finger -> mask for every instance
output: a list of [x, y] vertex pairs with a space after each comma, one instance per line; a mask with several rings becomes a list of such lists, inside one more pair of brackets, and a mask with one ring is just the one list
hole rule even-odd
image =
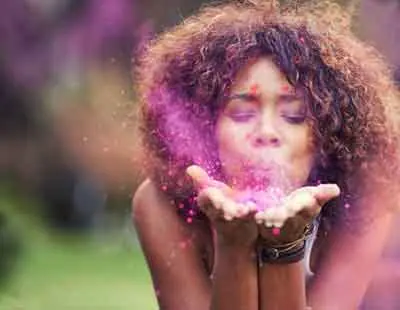
[[211, 205], [211, 208], [218, 210], [221, 209], [223, 200], [224, 200], [224, 197], [220, 190], [216, 188], [210, 187], [208, 187], [200, 192], [197, 199], [200, 208], [202, 208], [205, 212], [206, 210], [205, 209], [206, 207]]
[[237, 206], [234, 202], [225, 199], [222, 203], [221, 205], [221, 209], [223, 213], [224, 218], [229, 221], [233, 219], [234, 218], [238, 217], [238, 210]]
[[268, 227], [272, 227], [272, 224], [273, 212], [272, 208], [268, 208], [264, 210], [256, 213], [254, 216], [254, 218], [257, 224], [263, 224]]
[[320, 206], [312, 191], [313, 188], [302, 188], [292, 193], [289, 198], [285, 200], [284, 207], [288, 212], [290, 216], [293, 216], [301, 211], [305, 210], [314, 211], [319, 210]]
[[319, 202], [318, 203], [321, 207], [330, 200], [340, 195], [340, 188], [335, 184], [321, 184], [313, 188], [313, 190], [315, 199]]
[[291, 216], [287, 208], [283, 207], [275, 207], [277, 208], [273, 208], [272, 219], [271, 217], [272, 225], [275, 227], [281, 228], [284, 224]]
[[239, 217], [243, 217], [245, 216], [249, 213], [249, 209], [247, 205], [240, 203], [235, 202], [236, 206], [236, 216]]
[[[214, 216], [220, 216], [224, 217], [224, 219], [229, 221], [235, 218], [242, 217], [243, 215], [241, 208], [244, 207], [236, 203], [225, 196], [219, 188], [208, 187], [200, 192], [198, 200], [200, 207], [206, 214]], [[247, 212], [247, 210], [244, 211]]]
[[262, 211], [260, 211], [255, 213], [254, 218], [254, 220], [258, 223], [256, 224], [260, 224], [264, 221], [265, 217], [265, 212], [266, 210]]
[[213, 187], [221, 189], [225, 194], [229, 195], [233, 195], [233, 189], [224, 183], [216, 180], [210, 177], [206, 171], [201, 167], [197, 165], [191, 165], [186, 169], [186, 173], [191, 177], [195, 184], [195, 188], [202, 189], [206, 187]]
[[252, 201], [248, 201], [244, 204], [247, 206], [249, 214], [250, 213], [258, 211], [259, 208], [258, 207], [256, 203]]
[[241, 218], [247, 217], [251, 215], [251, 213], [255, 212], [256, 210], [256, 206], [254, 203], [250, 202], [245, 202], [247, 203], [237, 203], [238, 207], [237, 216]]
[[211, 179], [205, 170], [199, 166], [195, 165], [191, 165], [186, 169], [186, 173], [191, 177], [194, 182], [196, 187], [201, 189], [205, 187], [210, 183]]

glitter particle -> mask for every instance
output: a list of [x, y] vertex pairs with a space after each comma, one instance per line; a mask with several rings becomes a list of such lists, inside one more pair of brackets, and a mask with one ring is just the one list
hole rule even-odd
[[280, 228], [276, 227], [273, 227], [272, 229], [272, 233], [274, 236], [278, 236], [280, 233]]
[[259, 86], [256, 84], [252, 85], [250, 88], [250, 92], [252, 95], [256, 95], [258, 91]]

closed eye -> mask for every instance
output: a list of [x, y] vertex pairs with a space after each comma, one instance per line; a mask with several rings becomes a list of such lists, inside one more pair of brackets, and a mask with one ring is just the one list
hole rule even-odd
[[234, 121], [237, 122], [246, 122], [250, 120], [256, 116], [256, 112], [254, 111], [232, 111], [226, 114]]
[[292, 115], [294, 116], [287, 115], [282, 116], [290, 123], [293, 124], [300, 124], [304, 123], [306, 119], [305, 115]]

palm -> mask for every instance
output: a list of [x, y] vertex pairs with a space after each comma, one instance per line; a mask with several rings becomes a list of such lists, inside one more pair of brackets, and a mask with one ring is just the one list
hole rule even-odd
[[271, 207], [256, 213], [255, 218], [259, 225], [258, 228], [260, 237], [266, 242], [275, 245], [291, 242], [302, 237], [307, 227], [311, 225], [313, 220], [319, 213], [322, 206], [328, 201], [336, 197], [340, 194], [340, 189], [335, 184], [323, 184], [323, 185], [303, 187], [294, 191], [283, 200], [282, 205], [275, 207]]
[[235, 198], [236, 192], [227, 185], [221, 182], [211, 179], [203, 169], [197, 166], [192, 166], [188, 168], [188, 173], [192, 178], [199, 189], [198, 203], [201, 210], [209, 219], [218, 238], [226, 242], [238, 244], [251, 244], [255, 242], [258, 236], [258, 230], [254, 218], [255, 211], [254, 206], [248, 206], [236, 201]]
[[229, 241], [232, 243], [236, 242], [245, 243], [249, 244], [255, 242], [259, 234], [258, 228], [252, 216], [245, 216], [247, 217], [234, 219], [231, 221], [227, 221], [223, 218], [219, 218], [214, 220], [214, 226], [217, 233], [225, 239], [225, 241]]
[[267, 227], [263, 224], [258, 224], [258, 233], [262, 240], [267, 243], [273, 245], [277, 245], [291, 242], [298, 239], [302, 237], [307, 225], [312, 223], [310, 221], [301, 215], [296, 215], [293, 217], [288, 219], [285, 223], [282, 228]]

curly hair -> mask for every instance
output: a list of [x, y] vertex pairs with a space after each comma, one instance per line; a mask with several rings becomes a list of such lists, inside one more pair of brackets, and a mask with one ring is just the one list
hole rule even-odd
[[338, 183], [342, 191], [341, 197], [332, 202], [335, 206], [323, 207], [322, 218], [335, 220], [343, 217], [352, 221], [352, 216], [363, 214], [364, 204], [377, 205], [384, 201], [385, 207], [379, 206], [375, 211], [396, 207], [399, 183], [398, 114], [399, 101], [389, 68], [374, 49], [358, 40], [350, 28], [351, 17], [337, 5], [327, 2], [310, 3], [299, 6], [279, 6], [275, 0], [221, 3], [204, 7], [199, 12], [174, 28], [165, 32], [148, 44], [137, 68], [137, 88], [140, 99], [141, 125], [148, 166], [151, 175], [160, 182], [166, 192], [187, 197], [191, 191], [183, 170], [191, 163], [202, 164], [214, 176], [221, 177], [214, 132], [218, 113], [223, 107], [231, 86], [239, 70], [251, 59], [268, 55], [286, 77], [290, 84], [304, 91], [317, 152], [317, 159], [308, 183], [313, 184], [317, 181]]

